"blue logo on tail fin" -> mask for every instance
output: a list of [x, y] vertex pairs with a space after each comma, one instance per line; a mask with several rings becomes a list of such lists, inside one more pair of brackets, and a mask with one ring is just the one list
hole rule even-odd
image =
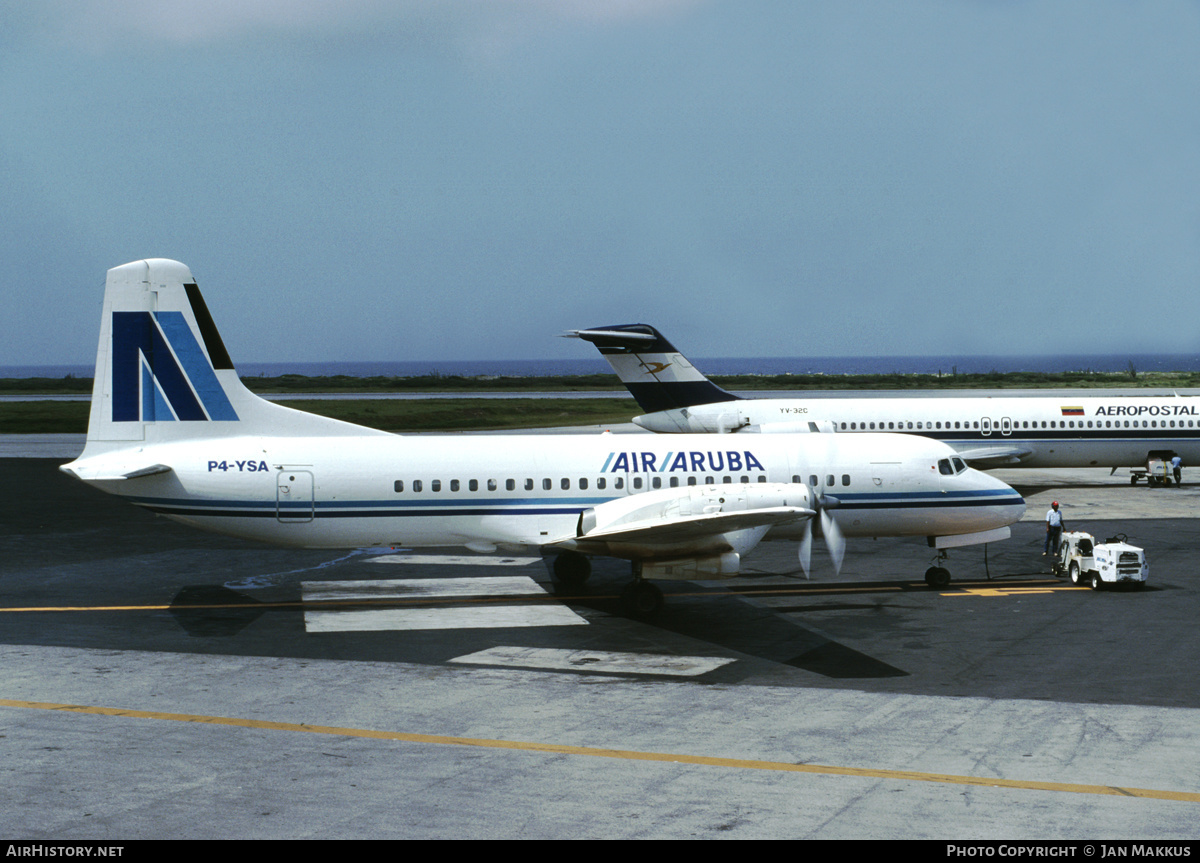
[[113, 312], [112, 343], [113, 422], [238, 420], [237, 416], [182, 312]]

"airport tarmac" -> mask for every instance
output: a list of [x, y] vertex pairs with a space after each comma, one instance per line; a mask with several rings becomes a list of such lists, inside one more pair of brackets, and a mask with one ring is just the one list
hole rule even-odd
[[[7, 794], [0, 801], [0, 830], [13, 839], [284, 838], [843, 838], [1194, 840], [1200, 832], [1199, 587], [1192, 557], [1200, 539], [1198, 485], [1152, 490], [1106, 470], [996, 472], [1026, 495], [1030, 510], [1006, 543], [950, 551], [951, 588], [932, 591], [920, 578], [934, 555], [920, 540], [852, 540], [840, 576], [822, 553], [806, 581], [791, 543], [763, 543], [736, 580], [666, 583], [667, 607], [651, 622], [628, 618], [618, 600], [627, 565], [600, 560], [586, 591], [558, 595], [539, 557], [472, 555], [459, 549], [327, 551], [279, 549], [198, 532], [116, 501], [56, 471], [66, 455], [33, 447], [34, 458], [0, 457], [6, 495], [0, 501], [0, 765]], [[1061, 501], [1069, 529], [1125, 534], [1149, 553], [1151, 581], [1143, 591], [1089, 591], [1050, 577], [1042, 558], [1042, 518], [1051, 498]]]

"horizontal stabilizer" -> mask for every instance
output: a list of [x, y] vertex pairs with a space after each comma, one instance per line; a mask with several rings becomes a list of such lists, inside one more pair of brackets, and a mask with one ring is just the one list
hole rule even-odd
[[561, 337], [572, 338], [579, 338], [594, 344], [604, 353], [604, 349], [621, 349], [645, 352], [653, 351], [660, 352], [676, 350], [654, 328], [643, 324], [633, 324], [573, 330], [563, 333]]
[[100, 462], [80, 460], [69, 465], [61, 466], [63, 471], [85, 481], [116, 481], [133, 479], [171, 472], [172, 467], [162, 464], [156, 464], [137, 466], [122, 462]]

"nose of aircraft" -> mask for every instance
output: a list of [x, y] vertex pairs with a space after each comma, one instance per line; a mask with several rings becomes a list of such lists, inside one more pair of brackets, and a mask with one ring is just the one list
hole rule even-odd
[[1012, 524], [1020, 520], [1026, 511], [1026, 504], [1022, 496], [1008, 484], [984, 472], [970, 468], [965, 475], [969, 477], [973, 487], [979, 490], [981, 499], [987, 502], [983, 506], [987, 510], [990, 527], [1000, 527]]

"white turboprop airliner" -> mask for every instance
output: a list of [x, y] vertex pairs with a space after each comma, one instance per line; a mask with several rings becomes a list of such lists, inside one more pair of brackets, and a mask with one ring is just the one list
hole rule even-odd
[[1149, 459], [1180, 455], [1186, 464], [1200, 464], [1200, 399], [1176, 396], [1098, 396], [853, 398], [741, 398], [713, 384], [653, 327], [641, 323], [571, 331], [563, 335], [593, 342], [646, 413], [632, 421], [656, 433], [784, 433], [813, 431], [906, 433], [942, 440], [974, 467], [1129, 467], [1146, 464]]
[[[260, 399], [242, 385], [188, 268], [174, 260], [152, 259], [130, 263], [108, 271], [86, 448], [63, 471], [158, 514], [207, 530], [297, 547], [462, 546], [485, 553], [500, 548], [537, 549], [556, 556], [554, 571], [561, 581], [582, 582], [591, 567], [587, 555], [607, 555], [633, 561], [635, 578], [626, 595], [635, 611], [649, 612], [661, 605], [662, 593], [646, 579], [728, 576], [737, 573], [741, 558], [769, 532], [799, 540], [806, 572], [815, 518], [839, 566], [845, 536], [926, 536], [937, 549], [1004, 539], [1026, 505], [1010, 486], [969, 468], [944, 444], [912, 436], [783, 435], [739, 440], [735, 447], [708, 435], [660, 437], [608, 435], [401, 436], [301, 412]], [[935, 565], [926, 576], [933, 584], [949, 581], [946, 569]]]

